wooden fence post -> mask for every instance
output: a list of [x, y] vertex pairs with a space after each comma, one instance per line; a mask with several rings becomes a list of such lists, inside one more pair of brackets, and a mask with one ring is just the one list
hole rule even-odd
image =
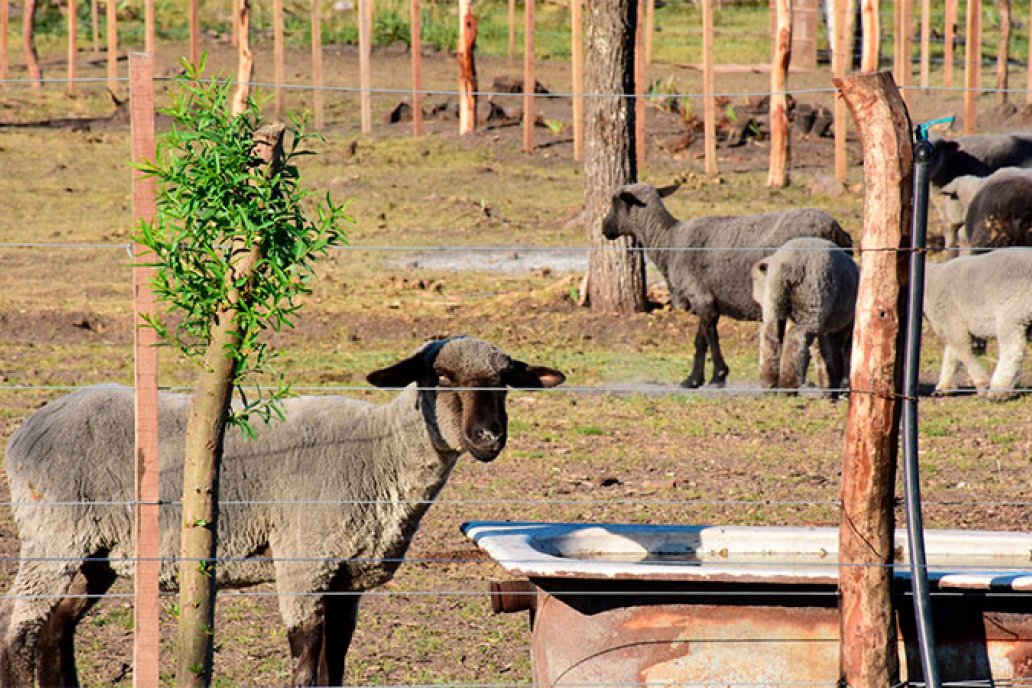
[[931, 28], [931, 0], [921, 0], [920, 47], [920, 60], [919, 85], [921, 89], [927, 89], [929, 85], [930, 75], [930, 50]]
[[117, 0], [106, 0], [106, 40], [107, 62], [107, 86], [110, 93], [117, 93], [117, 85], [118, 69], [117, 65], [118, 55]]
[[912, 68], [911, 5], [911, 0], [896, 0], [895, 5], [894, 58], [894, 77], [904, 99], [908, 97], [907, 93], [904, 89], [910, 85]]
[[155, 11], [154, 0], [144, 0], [145, 36], [145, 51], [151, 54], [152, 56], [156, 56]]
[[476, 111], [478, 86], [475, 61], [475, 48], [477, 25], [472, 0], [459, 0], [459, 17], [460, 27], [458, 53], [459, 75], [459, 112], [460, 122], [459, 130], [461, 135], [469, 134], [476, 129]]
[[34, 20], [37, 4], [36, 0], [24, 0], [22, 15], [22, 42], [27, 72], [33, 89], [42, 89], [42, 75], [35, 42]]
[[1006, 103], [1008, 99], [1009, 77], [1009, 49], [1011, 33], [1011, 0], [999, 0], [998, 5], [1000, 17], [1000, 28], [997, 51], [996, 78], [996, 86], [1000, 103]]
[[584, 153], [584, 101], [583, 97], [584, 87], [583, 13], [583, 0], [571, 0], [571, 20], [572, 88], [574, 95], [572, 100], [573, 114], [573, 137], [574, 161], [583, 161]]
[[[834, 0], [834, 41], [832, 59], [832, 71], [835, 78], [841, 79], [848, 73], [851, 62], [852, 41], [851, 0]], [[834, 100], [833, 115], [834, 150], [834, 173], [837, 181], [845, 183], [848, 173], [847, 128], [846, 105], [841, 96], [837, 94]]]
[[273, 0], [272, 7], [273, 40], [274, 66], [274, 112], [277, 120], [282, 120], [284, 112], [284, 93], [283, 89], [284, 75], [284, 37], [283, 14], [283, 0]]
[[313, 125], [318, 130], [324, 126], [323, 107], [323, 94], [321, 24], [321, 15], [320, 0], [312, 0], [311, 9], [311, 50], [313, 94], [312, 98], [313, 106]]
[[959, 0], [945, 0], [944, 33], [944, 86], [948, 88], [953, 86], [953, 71], [955, 55], [954, 52], [956, 37], [956, 28], [958, 4]]
[[66, 90], [69, 95], [74, 95], [78, 89], [76, 84], [77, 72], [77, 0], [68, 0], [67, 47], [67, 75], [68, 81]]
[[413, 136], [418, 137], [423, 134], [423, 112], [422, 108], [423, 96], [422, 91], [421, 42], [421, 13], [420, 0], [411, 0], [411, 19], [410, 23], [411, 39], [412, 97], [411, 95]]
[[719, 172], [717, 163], [716, 146], [716, 111], [713, 54], [713, 31], [712, 0], [701, 0], [702, 40], [703, 88], [704, 144], [704, 170], [706, 174], [714, 175]]
[[646, 4], [646, 16], [644, 40], [644, 59], [645, 65], [651, 65], [653, 61], [653, 48], [655, 29], [655, 11], [656, 9], [655, 0], [643, 0]]
[[[133, 685], [141, 688], [160, 685], [159, 640], [160, 598], [159, 581], [160, 567], [159, 504], [157, 353], [157, 334], [152, 328], [143, 326], [142, 314], [155, 314], [156, 302], [150, 285], [156, 269], [134, 265], [135, 335], [135, 404], [136, 414], [135, 521], [136, 561], [134, 614]], [[130, 90], [132, 157], [133, 163], [154, 162], [156, 157], [153, 71], [153, 56], [134, 52], [130, 57]], [[132, 209], [135, 223], [152, 221], [156, 217], [155, 179], [133, 169]], [[145, 260], [143, 247], [137, 243], [132, 251], [135, 261]]]
[[191, 64], [195, 65], [199, 64], [200, 58], [200, 32], [199, 9], [199, 0], [189, 0], [189, 18], [190, 30], [189, 57]]
[[524, 74], [523, 83], [524, 104], [523, 111], [523, 151], [527, 154], [532, 153], [534, 148], [534, 128], [535, 124], [534, 101], [536, 78], [534, 70], [534, 57], [535, 45], [534, 36], [535, 14], [535, 0], [525, 0]]
[[839, 565], [841, 668], [840, 682], [853, 688], [882, 688], [898, 683], [899, 664], [896, 629], [891, 599], [892, 565], [894, 558], [894, 492], [901, 407], [902, 353], [900, 346], [906, 299], [907, 259], [911, 215], [912, 163], [911, 134], [904, 104], [890, 74], [882, 72], [834, 79], [852, 115], [864, 149], [865, 202], [855, 328], [853, 336], [849, 400], [842, 471]]
[[371, 0], [358, 0], [359, 44], [359, 69], [361, 130], [363, 134], [370, 134], [372, 130], [371, 83], [370, 69], [371, 59], [372, 23]]
[[231, 115], [237, 115], [243, 112], [250, 92], [250, 83], [252, 79], [254, 62], [249, 40], [249, 31], [251, 12], [251, 0], [238, 0], [237, 5], [238, 13], [236, 17], [238, 36], [238, 63], [236, 85], [231, 104]]
[[646, 101], [645, 97], [647, 80], [645, 66], [646, 66], [645, 33], [646, 26], [645, 5], [650, 0], [635, 0], [637, 20], [634, 40], [634, 79], [635, 153], [639, 172], [644, 164], [646, 157]]
[[774, 0], [775, 28], [773, 39], [773, 57], [771, 69], [771, 93], [769, 111], [771, 138], [771, 147], [768, 180], [768, 187], [779, 188], [786, 186], [789, 181], [788, 165], [789, 161], [789, 146], [786, 90], [790, 61], [792, 34], [792, 10], [790, 0]]
[[978, 89], [980, 85], [981, 53], [981, 0], [968, 0], [965, 32], [964, 119], [963, 134], [968, 135], [974, 134], [976, 130]]
[[862, 49], [860, 71], [866, 73], [876, 72], [879, 68], [881, 31], [880, 26], [880, 10], [878, 0], [861, 0]]

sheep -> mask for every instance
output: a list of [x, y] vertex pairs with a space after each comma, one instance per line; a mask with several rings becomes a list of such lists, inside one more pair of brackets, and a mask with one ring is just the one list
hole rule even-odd
[[[428, 506], [444, 485], [459, 456], [467, 452], [482, 463], [494, 460], [507, 442], [506, 387], [550, 388], [564, 381], [562, 372], [523, 363], [481, 339], [458, 337], [428, 343], [406, 359], [366, 376], [374, 386], [406, 388], [386, 406], [334, 395], [299, 397], [284, 401], [285, 421], [256, 422], [257, 440], [249, 441], [231, 427], [227, 433], [221, 477], [221, 500], [233, 503], [222, 508], [218, 523], [218, 586], [230, 587], [275, 581], [293, 660], [292, 685], [343, 685], [345, 659], [356, 622], [360, 593], [391, 580]], [[74, 628], [96, 599], [61, 596], [79, 593], [103, 595], [118, 576], [132, 576], [134, 549], [131, 510], [107, 505], [132, 499], [134, 482], [133, 437], [134, 393], [131, 388], [105, 386], [82, 389], [45, 405], [14, 431], [7, 448], [6, 465], [21, 543], [20, 566], [10, 592], [13, 602], [0, 665], [0, 685], [32, 685], [34, 672], [41, 685], [77, 685], [73, 640]], [[160, 394], [161, 500], [167, 504], [180, 499], [188, 394]], [[179, 551], [179, 508], [163, 510], [161, 522], [161, 586], [166, 592], [176, 590], [176, 564], [168, 556]], [[305, 508], [297, 500], [329, 502]]]
[[958, 245], [971, 245], [967, 233], [963, 231], [968, 210], [973, 200], [986, 184], [1005, 178], [1022, 176], [1032, 179], [1032, 169], [1013, 167], [1004, 167], [987, 176], [964, 175], [956, 178], [943, 186], [939, 191], [940, 201], [940, 217], [944, 227], [945, 248], [952, 248]]
[[[759, 351], [761, 383], [766, 387], [797, 388], [804, 383], [809, 360], [809, 350], [814, 341], [818, 342], [824, 364], [829, 398], [836, 399], [840, 388], [848, 381], [848, 367], [857, 290], [859, 281], [859, 268], [847, 251], [825, 239], [807, 237], [788, 240], [771, 256], [757, 262], [752, 268], [753, 296], [762, 309]], [[795, 325], [786, 336], [786, 326], [789, 319]]]
[[613, 194], [611, 206], [602, 226], [602, 234], [609, 239], [633, 236], [667, 281], [672, 305], [698, 316], [699, 322], [694, 341], [695, 351], [691, 372], [681, 385], [690, 389], [702, 386], [707, 348], [712, 352], [713, 370], [710, 386], [725, 386], [729, 370], [721, 352], [717, 328], [718, 319], [723, 315], [739, 320], [760, 321], [761, 309], [752, 297], [752, 290], [747, 275], [757, 261], [768, 256], [787, 240], [802, 236], [823, 237], [844, 248], [852, 248], [851, 238], [831, 215], [817, 209], [801, 209], [734, 217], [703, 217], [681, 222], [671, 215], [662, 201], [679, 187], [658, 188], [639, 183], [619, 187]]
[[[1032, 326], [1032, 249], [1010, 248], [972, 256], [964, 256], [940, 263], [929, 263], [926, 267], [924, 315], [934, 332], [944, 343], [941, 372], [934, 391], [938, 396], [954, 390], [958, 361], [963, 362], [977, 391], [991, 399], [1002, 400], [1013, 396], [1025, 353], [1026, 340]], [[971, 342], [974, 337], [985, 339], [997, 339], [999, 343], [999, 360], [990, 379], [972, 351]]]
[[1014, 175], [988, 181], [971, 201], [967, 209], [961, 245], [961, 256], [1000, 247], [1032, 245], [1032, 175]]

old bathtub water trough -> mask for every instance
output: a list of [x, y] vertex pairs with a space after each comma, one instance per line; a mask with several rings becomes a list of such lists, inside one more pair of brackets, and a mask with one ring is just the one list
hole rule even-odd
[[[713, 685], [839, 685], [838, 530], [833, 528], [688, 526], [474, 522], [463, 524], [463, 532], [517, 580], [492, 585], [495, 611], [529, 610], [532, 626], [532, 660], [536, 686]], [[981, 686], [1032, 685], [1032, 533], [928, 530], [925, 543], [941, 680]], [[893, 601], [897, 616], [903, 678], [911, 683], [921, 680], [905, 533], [897, 531]]]

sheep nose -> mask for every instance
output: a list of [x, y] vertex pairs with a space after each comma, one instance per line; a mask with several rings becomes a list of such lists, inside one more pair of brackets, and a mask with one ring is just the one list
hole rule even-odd
[[483, 446], [492, 446], [497, 444], [501, 438], [499, 433], [487, 428], [482, 428], [475, 431], [474, 436], [476, 443]]

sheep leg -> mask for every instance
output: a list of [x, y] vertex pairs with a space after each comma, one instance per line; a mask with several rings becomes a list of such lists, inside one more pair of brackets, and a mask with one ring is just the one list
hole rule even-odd
[[989, 382], [989, 377], [984, 368], [978, 360], [971, 348], [969, 341], [965, 338], [964, 342], [951, 342], [949, 346], [964, 365], [976, 389], [980, 392], [984, 392], [988, 386]]
[[955, 379], [959, 364], [959, 360], [953, 347], [948, 344], [943, 349], [942, 360], [939, 378], [933, 393], [934, 396], [944, 396], [955, 388]]
[[816, 333], [809, 331], [797, 326], [791, 329], [786, 335], [785, 344], [780, 363], [779, 372], [778, 387], [784, 390], [796, 390], [804, 384], [810, 357], [810, 346], [816, 338]]
[[703, 386], [705, 372], [704, 369], [707, 351], [707, 339], [704, 330], [704, 326], [700, 318], [694, 341], [694, 356], [692, 369], [688, 377], [680, 383], [680, 386], [686, 388], [693, 389]]
[[715, 317], [706, 324], [705, 329], [705, 336], [713, 362], [713, 373], [709, 385], [713, 387], [724, 387], [729, 373], [729, 370], [722, 354], [717, 327], [719, 317]]
[[1024, 361], [1026, 343], [1025, 326], [1001, 325], [999, 327], [999, 358], [991, 379], [990, 385], [989, 398], [998, 401], [1013, 398], [1016, 394], [1014, 390]]
[[777, 386], [778, 380], [778, 370], [782, 352], [782, 343], [785, 333], [786, 319], [765, 319], [762, 324], [760, 330], [759, 356], [761, 384], [767, 388], [773, 388]]
[[319, 664], [321, 657], [324, 629], [324, 616], [321, 608], [299, 624], [288, 626], [287, 635], [291, 654], [293, 661], [292, 686], [311, 686], [318, 685]]
[[852, 328], [847, 328], [839, 332], [823, 335], [818, 338], [826, 379], [824, 383], [827, 390], [827, 397], [832, 400], [836, 400], [848, 381], [849, 352], [851, 347]]
[[360, 597], [357, 593], [351, 594], [324, 595], [323, 600], [325, 612], [324, 635], [322, 650], [323, 659], [321, 663], [326, 673], [320, 677], [320, 685], [333, 686], [344, 686], [344, 682], [346, 657], [357, 622]]

